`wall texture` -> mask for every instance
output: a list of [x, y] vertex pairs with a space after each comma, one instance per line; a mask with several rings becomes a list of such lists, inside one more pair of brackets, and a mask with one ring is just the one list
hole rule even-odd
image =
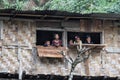
[[[22, 69], [28, 74], [49, 74], [64, 75], [68, 75], [70, 69], [70, 65], [69, 63], [65, 63], [64, 59], [46, 58], [39, 58], [37, 54], [33, 52], [33, 47], [35, 47], [36, 37], [36, 26], [35, 22], [25, 21], [3, 21], [3, 40], [0, 41], [1, 43], [1, 47], [0, 52], [1, 50], [0, 63], [0, 72], [8, 72], [13, 73], [18, 72], [19, 66], [19, 58], [21, 59], [22, 63]], [[74, 74], [78, 75], [82, 75], [99, 76], [105, 75], [110, 76], [120, 76], [120, 52], [112, 52], [111, 49], [112, 48], [119, 49], [120, 49], [120, 38], [119, 40], [120, 35], [118, 32], [118, 27], [114, 26], [111, 21], [102, 22], [98, 20], [95, 20], [91, 22], [89, 21], [80, 20], [80, 22], [76, 23], [76, 26], [81, 26], [76, 28], [80, 30], [79, 31], [99, 32], [102, 32], [103, 39], [102, 42], [108, 45], [107, 46], [106, 48], [111, 48], [110, 49], [105, 50], [107, 49], [104, 49], [99, 52], [93, 52], [88, 60], [88, 69], [89, 73], [87, 75], [86, 72], [86, 68], [85, 68], [87, 65], [83, 62], [77, 65], [76, 70], [75, 68]], [[76, 54], [76, 51], [70, 49], [68, 54], [75, 58]], [[64, 26], [68, 26], [69, 25], [68, 21], [65, 25], [65, 23], [61, 24]], [[19, 51], [18, 49], [18, 44], [20, 49]], [[58, 23], [57, 25], [55, 22], [56, 26], [60, 24]], [[40, 22], [38, 22], [42, 24], [44, 23]], [[44, 25], [46, 25], [45, 22]], [[20, 53], [20, 55], [17, 54]], [[93, 24], [90, 23], [95, 23]]]

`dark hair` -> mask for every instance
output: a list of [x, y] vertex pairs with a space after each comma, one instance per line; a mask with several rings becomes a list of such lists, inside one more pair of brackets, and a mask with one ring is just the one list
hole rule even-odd
[[75, 39], [80, 38], [79, 36], [75, 36]]
[[56, 33], [55, 35], [54, 33], [54, 36], [58, 35], [58, 36], [60, 35]]
[[92, 36], [88, 35], [87, 34], [86, 38], [90, 38], [88, 37], [92, 38], [90, 37]]

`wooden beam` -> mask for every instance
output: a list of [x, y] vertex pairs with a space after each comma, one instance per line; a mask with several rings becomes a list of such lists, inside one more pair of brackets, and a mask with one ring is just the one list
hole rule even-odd
[[40, 18], [40, 19], [44, 20], [45, 17], [46, 19], [47, 15], [45, 15]]
[[33, 19], [36, 21], [40, 21], [43, 22], [41, 21], [52, 22], [62, 22], [62, 20], [48, 20], [42, 19], [44, 20], [38, 19]]
[[70, 17], [65, 17], [64, 21], [65, 20], [66, 22], [69, 18]]
[[89, 59], [86, 59], [84, 62], [85, 72], [88, 77], [89, 75]]
[[41, 28], [37, 28], [37, 30], [41, 30], [54, 31], [59, 31], [63, 32], [65, 30], [61, 29], [53, 28], [55, 29], [47, 27], [43, 28], [45, 27], [43, 27]]

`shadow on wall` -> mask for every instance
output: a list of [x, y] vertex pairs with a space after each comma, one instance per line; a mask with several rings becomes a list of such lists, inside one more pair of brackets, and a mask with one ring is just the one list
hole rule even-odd
[[[23, 80], [68, 80], [68, 76], [52, 75], [48, 75], [40, 74], [34, 75], [30, 75], [23, 73]], [[95, 77], [91, 76], [75, 76], [75, 74], [73, 80], [120, 80], [120, 78], [119, 77], [115, 77], [101, 76], [93, 76]], [[18, 74], [2, 73], [0, 73], [0, 80], [18, 80]]]
[[60, 64], [64, 63], [64, 60], [61, 58], [50, 58], [42, 57], [44, 58], [40, 58], [41, 63], [46, 64], [46, 63], [53, 64], [62, 63]]

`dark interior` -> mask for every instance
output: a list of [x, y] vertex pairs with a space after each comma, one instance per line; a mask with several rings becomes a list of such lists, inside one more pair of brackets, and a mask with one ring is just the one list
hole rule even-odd
[[60, 31], [49, 31], [45, 30], [47, 31], [43, 30], [45, 31], [41, 30], [37, 30], [37, 38], [36, 36], [37, 40], [36, 38], [37, 41], [36, 45], [44, 45], [45, 42], [49, 40], [52, 44], [53, 39], [54, 41], [54, 36], [55, 34], [59, 34], [60, 40], [62, 40], [62, 32]]
[[[93, 43], [96, 44], [101, 44], [101, 33], [99, 32], [89, 33], [91, 32], [68, 32], [67, 35], [68, 33], [67, 37], [68, 35], [68, 42], [71, 40], [75, 41], [73, 40], [75, 40], [75, 36], [79, 36], [84, 44], [88, 35], [89, 36], [90, 36]], [[52, 42], [54, 39], [54, 34], [59, 34], [61, 41], [62, 39], [62, 31], [53, 31], [41, 30], [37, 30], [37, 38], [36, 36], [37, 40], [36, 38], [37, 42], [36, 45], [44, 45], [44, 44], [48, 39], [52, 44]]]
[[101, 33], [95, 32], [96, 33], [84, 32], [68, 32], [68, 42], [71, 40], [75, 41], [73, 40], [75, 40], [75, 36], [79, 36], [83, 43], [85, 43], [87, 36], [90, 36], [93, 43], [96, 44], [100, 44], [101, 42]]

